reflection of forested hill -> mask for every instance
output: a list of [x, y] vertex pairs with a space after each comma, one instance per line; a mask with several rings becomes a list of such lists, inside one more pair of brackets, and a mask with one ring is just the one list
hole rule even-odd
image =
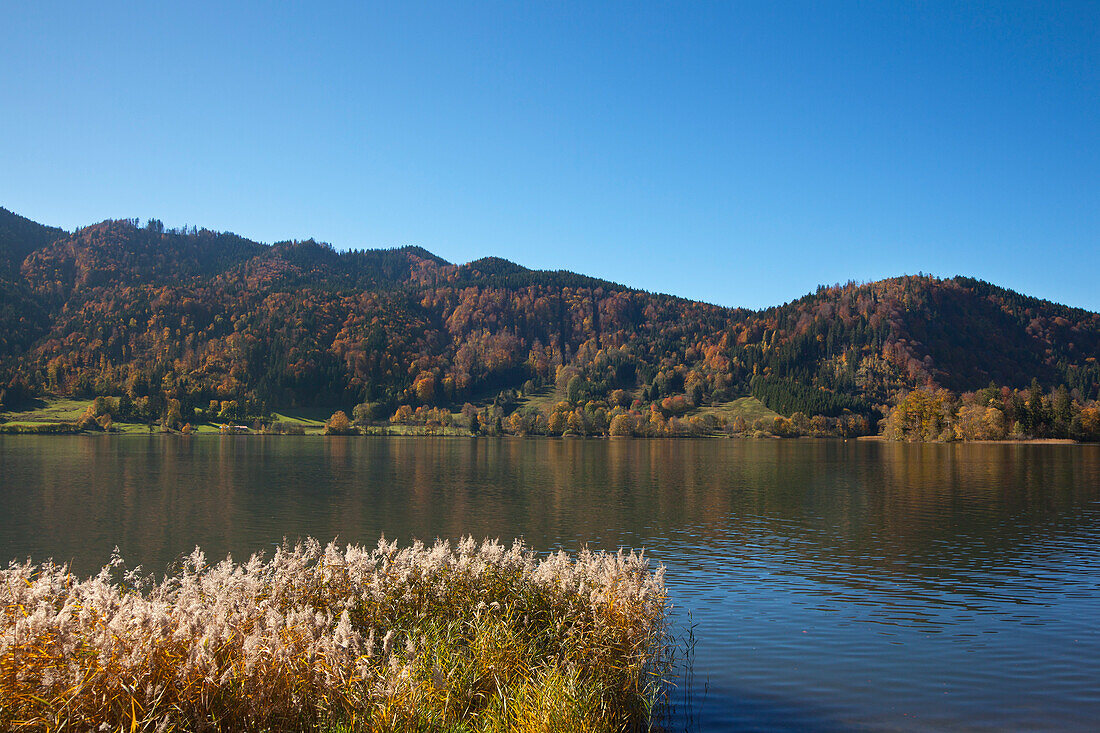
[[1100, 315], [1034, 299], [969, 278], [902, 277], [868, 284], [827, 287], [792, 303], [758, 312], [726, 308], [645, 292], [572, 273], [534, 271], [495, 257], [455, 266], [419, 248], [340, 252], [312, 241], [263, 245], [234, 235], [203, 230], [168, 231], [158, 222], [108, 221], [69, 233], [38, 225], [0, 208], [0, 383], [9, 401], [27, 394], [128, 394], [154, 412], [171, 397], [191, 406], [229, 398], [267, 406], [375, 402], [387, 408], [400, 404], [459, 404], [470, 396], [557, 383], [573, 402], [617, 398], [647, 402], [680, 394], [688, 405], [727, 400], [751, 390], [780, 412], [864, 412], [891, 401], [897, 391], [931, 383], [958, 390], [1001, 384], [1023, 387], [1035, 376], [1047, 387], [1064, 384], [1082, 400], [1095, 399], [1100, 381]]

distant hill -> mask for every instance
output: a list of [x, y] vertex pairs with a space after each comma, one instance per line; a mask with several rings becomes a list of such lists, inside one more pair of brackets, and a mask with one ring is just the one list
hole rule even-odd
[[731, 309], [643, 291], [569, 272], [536, 271], [496, 257], [456, 266], [416, 246], [389, 250], [337, 251], [313, 240], [265, 245], [231, 234], [196, 229], [166, 230], [158, 221], [111, 220], [70, 232], [40, 225], [0, 208], [0, 386], [8, 403], [32, 395], [123, 395], [153, 416], [171, 400], [202, 409], [212, 400], [238, 402], [243, 412], [291, 406], [371, 403], [386, 411], [402, 404], [452, 406], [505, 393], [553, 388], [573, 402], [625, 399], [647, 403], [678, 396], [697, 406], [754, 394], [780, 413], [882, 415], [903, 391], [931, 384], [962, 392], [995, 384], [1024, 388], [1034, 379], [1049, 389], [1063, 384], [1082, 402], [1096, 399], [1100, 382], [1100, 315], [1025, 296], [970, 278], [901, 277], [870, 283], [825, 287], [794, 302], [760, 311]]
[[66, 234], [63, 230], [39, 224], [0, 207], [0, 274], [17, 275], [22, 261], [32, 252], [42, 248], [56, 239]]
[[63, 230], [41, 225], [0, 207], [0, 373], [6, 359], [23, 353], [48, 330], [49, 317], [20, 274], [20, 267], [25, 258], [33, 252], [44, 248], [54, 240], [66, 234]]

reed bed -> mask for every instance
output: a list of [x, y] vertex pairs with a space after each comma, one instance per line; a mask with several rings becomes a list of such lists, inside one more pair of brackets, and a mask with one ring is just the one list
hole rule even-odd
[[671, 664], [663, 568], [652, 568], [641, 553], [555, 553], [540, 559], [519, 540], [510, 546], [467, 538], [455, 545], [441, 541], [402, 548], [382, 539], [374, 549], [306, 541], [278, 548], [270, 559], [255, 554], [246, 564], [227, 559], [211, 565], [198, 548], [161, 581], [126, 569], [117, 556], [95, 576], [80, 581], [63, 564], [10, 563], [0, 583], [0, 730], [249, 731], [306, 730], [596, 731], [633, 730], [649, 727], [666, 694]]

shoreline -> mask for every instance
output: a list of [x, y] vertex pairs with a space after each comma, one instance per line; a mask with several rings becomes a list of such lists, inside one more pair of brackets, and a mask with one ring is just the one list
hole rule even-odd
[[1033, 438], [1017, 440], [983, 440], [961, 441], [890, 441], [880, 435], [873, 436], [861, 436], [854, 439], [860, 441], [905, 444], [905, 443], [918, 444], [946, 445], [950, 444], [971, 445], [1089, 445], [1096, 443], [1084, 441], [1078, 441], [1068, 438]]
[[[4, 431], [5, 424], [0, 423], [0, 436], [46, 437], [51, 436], [175, 437], [180, 438], [236, 437], [311, 438], [410, 438], [552, 440], [608, 440], [612, 441], [685, 440], [779, 441], [824, 440], [845, 442], [852, 441], [889, 444], [951, 445], [1045, 445], [1078, 446], [1097, 445], [1097, 442], [1079, 441], [1068, 438], [1033, 438], [1018, 440], [931, 441], [891, 441], [880, 435], [856, 436], [849, 438], [837, 436], [794, 436], [786, 437], [773, 435], [755, 436], [712, 434], [704, 435], [654, 436], [586, 435], [556, 435], [526, 434], [475, 435], [458, 433], [406, 432], [376, 432], [345, 434], [326, 434], [322, 432], [288, 433], [253, 431], [221, 432], [215, 429], [185, 433], [177, 431], [114, 430], [110, 431], [66, 430], [63, 423], [39, 423], [44, 429]], [[54, 425], [64, 426], [59, 429], [48, 429]], [[26, 424], [16, 424], [17, 427], [32, 427]]]

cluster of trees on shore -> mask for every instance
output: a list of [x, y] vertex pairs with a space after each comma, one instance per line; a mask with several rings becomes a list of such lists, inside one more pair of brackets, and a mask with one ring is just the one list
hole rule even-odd
[[1052, 391], [1045, 390], [1035, 379], [1030, 388], [1023, 390], [991, 385], [987, 388], [958, 395], [946, 389], [930, 387], [911, 391], [900, 397], [883, 422], [883, 436], [892, 440], [915, 441], [1070, 439], [1081, 441], [1100, 441], [1100, 407], [1095, 400], [1083, 402], [1076, 391], [1072, 392], [1063, 385]]
[[[467, 404], [459, 414], [436, 408], [399, 408], [387, 423], [395, 426], [412, 427], [417, 435], [447, 434], [455, 430], [486, 436], [619, 437], [701, 437], [723, 435], [731, 437], [852, 437], [868, 434], [870, 426], [866, 416], [849, 414], [834, 418], [818, 415], [811, 417], [797, 411], [791, 416], [761, 417], [751, 421], [739, 416], [730, 419], [710, 414], [679, 417], [667, 414], [655, 403], [645, 409], [616, 406], [609, 409], [605, 403], [592, 401], [576, 407], [562, 400], [547, 412], [536, 409], [516, 410], [506, 415], [492, 405], [480, 408]], [[377, 422], [351, 420], [344, 411], [336, 411], [325, 424], [325, 435], [388, 434]]]
[[[44, 227], [0, 209], [0, 280], [0, 353], [0, 410], [45, 395], [111, 398], [110, 418], [177, 429], [196, 422], [251, 423], [278, 409], [343, 404], [351, 422], [381, 424], [400, 412], [398, 422], [415, 426], [439, 423], [468, 403], [477, 405], [479, 431], [557, 433], [609, 434], [613, 424], [642, 436], [731, 429], [702, 423], [704, 408], [750, 394], [794, 424], [799, 413], [829, 427], [791, 428], [800, 434], [875, 430], [877, 421], [898, 405], [899, 396], [931, 385], [961, 394], [993, 382], [1023, 391], [1033, 378], [1049, 393], [1062, 384], [1081, 406], [1100, 397], [1100, 315], [1028, 297], [968, 278], [939, 279], [923, 275], [824, 287], [796, 301], [761, 311], [731, 309], [641, 291], [572, 273], [533, 271], [495, 257], [455, 266], [419, 248], [341, 252], [312, 241], [264, 245], [230, 234], [192, 228], [167, 231], [159, 221], [111, 220], [70, 233]], [[518, 398], [554, 389], [569, 410], [550, 405], [533, 415]]]

